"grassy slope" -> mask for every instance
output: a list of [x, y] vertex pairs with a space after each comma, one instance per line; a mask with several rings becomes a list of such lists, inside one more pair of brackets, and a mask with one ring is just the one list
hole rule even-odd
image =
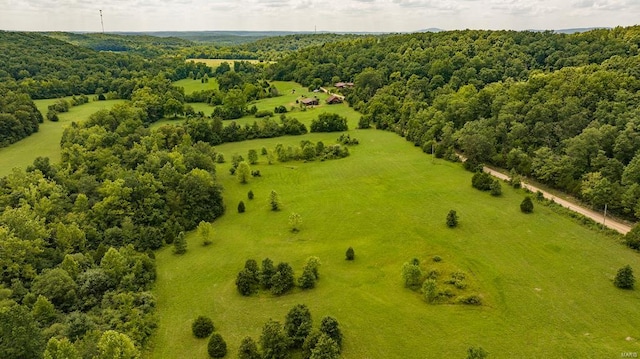
[[[628, 263], [640, 270], [640, 256], [617, 244], [614, 239], [593, 233], [539, 205], [531, 216], [520, 213], [519, 205], [524, 193], [505, 188], [503, 197], [498, 199], [470, 188], [470, 174], [459, 165], [432, 159], [394, 134], [375, 130], [351, 131], [362, 143], [352, 149], [350, 158], [322, 162], [266, 165], [263, 157], [256, 167], [264, 176], [241, 186], [228, 173], [229, 163], [219, 166], [219, 176], [225, 188], [227, 214], [215, 222], [212, 246], [202, 247], [193, 233], [189, 235], [189, 251], [182, 257], [173, 256], [169, 247], [156, 253], [159, 275], [156, 289], [160, 325], [148, 358], [186, 357], [206, 358], [206, 341], [192, 338], [190, 322], [200, 314], [211, 316], [234, 358], [241, 338], [248, 334], [257, 340], [263, 323], [270, 317], [282, 321], [287, 311], [296, 303], [308, 304], [316, 321], [326, 314], [338, 318], [345, 336], [343, 358], [424, 358], [463, 357], [467, 346], [480, 345], [490, 352], [492, 358], [613, 357], [624, 351], [639, 351], [638, 341], [625, 338], [640, 338], [640, 320], [636, 309], [640, 291], [620, 291], [610, 281], [619, 267]], [[427, 305], [419, 296], [403, 288], [400, 276], [402, 263], [418, 256], [425, 264], [435, 255], [473, 275], [487, 303], [482, 307]], [[318, 288], [279, 297], [240, 297], [234, 286], [235, 276], [248, 258], [290, 262], [299, 276], [305, 259], [313, 254], [323, 261]], [[229, 159], [233, 153], [245, 154], [250, 148], [274, 147], [276, 143], [296, 144], [303, 138], [332, 144], [337, 134], [312, 134], [304, 136], [259, 140], [221, 145], [218, 149]], [[268, 211], [267, 196], [272, 188], [279, 192], [285, 208], [279, 212]], [[288, 215], [295, 210], [303, 219], [302, 231], [294, 235], [288, 231]], [[445, 227], [445, 217], [450, 208], [459, 211], [461, 226], [452, 230]], [[346, 263], [343, 252], [353, 245], [357, 260]], [[239, 200], [245, 200], [248, 212], [239, 215], [235, 209]], [[245, 198], [249, 188], [257, 195], [253, 202]], [[350, 114], [350, 128], [354, 128], [358, 115]]]
[[215, 68], [216, 68], [223, 63], [226, 62], [230, 65], [233, 70], [233, 66], [234, 62], [239, 61], [243, 61], [253, 63], [260, 63], [260, 60], [253, 60], [249, 59], [245, 60], [239, 59], [188, 59], [185, 61], [190, 62], [188, 61], [199, 63], [203, 63], [210, 67]]
[[[109, 108], [118, 103], [123, 103], [125, 100], [112, 100], [110, 101], [100, 101], [92, 102], [76, 107], [71, 107], [69, 112], [59, 114], [59, 122], [52, 122], [45, 119], [39, 128], [38, 132], [16, 143], [4, 148], [0, 148], [0, 176], [6, 176], [14, 167], [24, 168], [32, 163], [38, 156], [49, 157], [52, 162], [58, 162], [60, 159], [60, 140], [65, 127], [72, 122], [80, 122], [88, 119], [90, 115], [102, 109]], [[34, 101], [41, 112], [46, 115], [48, 106], [54, 103], [57, 99], [35, 100]]]

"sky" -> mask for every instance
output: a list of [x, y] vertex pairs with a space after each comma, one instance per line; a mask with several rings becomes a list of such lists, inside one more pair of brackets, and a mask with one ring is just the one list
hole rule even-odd
[[80, 31], [101, 32], [100, 9], [103, 13], [105, 31], [193, 31], [216, 30], [287, 31], [384, 32], [410, 32], [433, 28], [449, 30], [460, 29], [509, 29], [518, 30], [535, 29], [540, 30], [591, 27], [610, 27], [640, 24], [640, 0], [380, 0], [107, 0], [103, 2], [95, 0], [0, 0], [0, 30], [35, 31]]

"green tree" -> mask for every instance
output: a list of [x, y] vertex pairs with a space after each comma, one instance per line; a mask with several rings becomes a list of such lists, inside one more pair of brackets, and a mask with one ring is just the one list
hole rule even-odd
[[402, 275], [404, 282], [405, 287], [410, 288], [414, 290], [418, 289], [421, 282], [420, 281], [422, 277], [422, 272], [418, 264], [408, 263], [410, 262], [404, 262], [402, 269]]
[[258, 154], [256, 150], [254, 149], [250, 149], [248, 152], [248, 159], [250, 164], [253, 165], [257, 164], [258, 162]]
[[43, 327], [47, 327], [54, 322], [58, 315], [53, 304], [45, 297], [41, 295], [39, 295], [31, 311], [35, 320]]
[[262, 359], [287, 359], [290, 357], [288, 349], [290, 345], [289, 340], [280, 323], [271, 319], [269, 319], [263, 327], [260, 338], [260, 342], [263, 353]]
[[213, 333], [210, 338], [208, 343], [207, 350], [210, 357], [215, 358], [223, 358], [227, 353], [227, 347], [226, 343], [222, 337], [219, 333]]
[[467, 350], [467, 355], [466, 359], [484, 359], [488, 356], [488, 352], [481, 347], [477, 346], [479, 347], [469, 347]]
[[185, 236], [185, 233], [181, 231], [182, 232], [179, 232], [174, 241], [174, 246], [173, 253], [179, 255], [186, 253], [187, 249], [187, 244]]
[[428, 279], [423, 282], [422, 287], [422, 291], [424, 295], [425, 300], [429, 303], [434, 303], [438, 296], [437, 286], [437, 282], [433, 279]]
[[523, 213], [532, 213], [534, 208], [533, 203], [530, 197], [528, 196], [526, 196], [520, 205], [520, 208]]
[[49, 339], [45, 351], [43, 355], [44, 359], [79, 359], [81, 358], [73, 344], [66, 338], [58, 339], [54, 337], [54, 338]]
[[260, 273], [260, 282], [261, 286], [265, 289], [270, 289], [272, 285], [272, 278], [276, 271], [272, 260], [266, 257], [262, 262], [262, 269]]
[[169, 98], [166, 102], [164, 106], [164, 110], [165, 114], [173, 115], [174, 119], [178, 114], [182, 115], [184, 111], [184, 108], [182, 103], [181, 103], [177, 100], [173, 98]]
[[271, 290], [272, 294], [277, 295], [281, 295], [289, 291], [294, 288], [295, 282], [294, 271], [288, 263], [279, 263], [274, 274], [271, 278]]
[[450, 210], [448, 213], [446, 220], [446, 223], [449, 228], [453, 228], [457, 226], [458, 224], [458, 216], [455, 210]]
[[238, 352], [238, 359], [260, 359], [262, 358], [255, 342], [251, 337], [247, 336], [247, 337], [243, 338], [240, 345]]
[[277, 211], [279, 210], [281, 206], [279, 197], [278, 193], [274, 190], [272, 190], [270, 194], [270, 198], [269, 201], [271, 208], [272, 211]]
[[239, 163], [235, 173], [236, 173], [236, 177], [241, 184], [246, 184], [248, 181], [250, 177], [251, 173], [250, 167], [248, 163], [244, 161], [243, 161]]
[[293, 212], [292, 212], [289, 217], [289, 223], [292, 232], [297, 233], [300, 229], [300, 228], [302, 221], [300, 214]]
[[336, 359], [340, 358], [340, 348], [334, 339], [323, 333], [319, 337], [315, 346], [311, 351], [310, 359]]
[[243, 201], [240, 201], [237, 208], [239, 214], [240, 213], [244, 213], [246, 208], [245, 209], [245, 205]]
[[258, 291], [259, 283], [255, 273], [249, 269], [245, 268], [238, 273], [236, 280], [236, 286], [239, 293], [244, 296], [250, 296]]
[[312, 356], [312, 351], [316, 346], [319, 340], [320, 336], [327, 335], [314, 328], [308, 335], [305, 339], [302, 348], [302, 355], [303, 359], [308, 359]]
[[249, 200], [253, 200], [254, 196], [254, 194], [252, 190], [250, 190], [247, 194], [247, 196]]
[[633, 289], [635, 284], [635, 278], [633, 274], [633, 270], [629, 264], [619, 269], [614, 279], [614, 285], [619, 288], [626, 289]]
[[198, 316], [192, 324], [192, 331], [193, 335], [197, 338], [205, 338], [209, 336], [214, 330], [214, 326], [213, 322], [210, 317], [202, 316]]
[[291, 342], [291, 346], [294, 348], [301, 348], [305, 339], [311, 331], [312, 327], [312, 320], [309, 308], [303, 304], [296, 304], [287, 314], [285, 320], [284, 328]]
[[202, 221], [198, 224], [197, 231], [198, 235], [200, 238], [204, 246], [210, 245], [212, 242], [210, 238], [213, 231], [213, 225], [209, 222]]
[[340, 330], [338, 321], [334, 318], [330, 316], [325, 316], [321, 321], [320, 328], [320, 332], [321, 332], [327, 335], [332, 339], [333, 339], [340, 349], [342, 347], [342, 343], [343, 337], [341, 330]]
[[45, 271], [34, 280], [32, 290], [34, 294], [43, 296], [50, 300], [56, 307], [64, 311], [68, 311], [75, 307], [77, 299], [77, 285], [69, 275], [67, 272], [59, 268], [48, 270]]
[[0, 306], [0, 358], [30, 359], [40, 357], [43, 349], [43, 341], [42, 334], [31, 314], [26, 307], [14, 304], [10, 305]]
[[103, 333], [98, 342], [98, 349], [99, 353], [97, 359], [136, 359], [140, 358], [140, 354], [138, 350], [131, 339], [126, 335], [113, 330], [108, 330]]
[[346, 252], [346, 260], [350, 260], [350, 261], [355, 259], [355, 253], [353, 248], [351, 247], [349, 247]]
[[501, 196], [502, 192], [501, 185], [499, 181], [497, 180], [493, 180], [490, 189], [490, 194], [493, 196]]
[[298, 281], [299, 286], [304, 289], [310, 289], [314, 287], [317, 279], [313, 272], [310, 268], [306, 267], [305, 267], [301, 276]]

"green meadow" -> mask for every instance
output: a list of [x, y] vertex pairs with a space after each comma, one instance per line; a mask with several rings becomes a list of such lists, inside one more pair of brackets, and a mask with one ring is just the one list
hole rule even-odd
[[[159, 325], [146, 358], [207, 358], [207, 340], [193, 338], [190, 324], [199, 315], [210, 316], [228, 345], [230, 358], [236, 357], [241, 338], [248, 335], [258, 341], [263, 324], [271, 317], [282, 322], [289, 309], [300, 302], [309, 306], [317, 327], [322, 316], [331, 315], [338, 319], [344, 335], [343, 358], [462, 358], [469, 346], [482, 346], [494, 358], [594, 358], [619, 357], [622, 352], [640, 352], [640, 316], [636, 315], [640, 292], [616, 289], [611, 282], [618, 268], [628, 263], [640, 271], [640, 256], [619, 243], [618, 238], [596, 233], [537, 203], [533, 214], [522, 214], [519, 205], [526, 193], [503, 184], [503, 195], [497, 198], [471, 188], [471, 173], [464, 171], [461, 165], [432, 158], [393, 133], [375, 130], [354, 130], [360, 115], [345, 105], [325, 106], [288, 114], [306, 123], [326, 109], [349, 117], [349, 134], [361, 141], [346, 159], [268, 164], [264, 155], [252, 169], [261, 171], [262, 176], [242, 185], [228, 172], [233, 154], [246, 156], [249, 149], [274, 148], [276, 144], [297, 145], [302, 139], [334, 144], [338, 133], [319, 133], [225, 144], [217, 147], [228, 161], [217, 168], [227, 208], [226, 214], [214, 222], [211, 245], [204, 247], [195, 233], [188, 234], [188, 252], [182, 256], [173, 255], [171, 246], [156, 252], [158, 279], [154, 290], [158, 300]], [[289, 262], [299, 277], [307, 257], [318, 256], [323, 263], [316, 288], [275, 297], [265, 293], [244, 298], [236, 291], [235, 278], [247, 259]], [[466, 272], [474, 284], [472, 290], [483, 298], [483, 306], [428, 305], [418, 293], [404, 288], [401, 273], [403, 263], [418, 257], [424, 269], [455, 268]], [[257, 108], [270, 109], [279, 104], [293, 105], [303, 89], [290, 83], [280, 83], [282, 97], [260, 101]], [[279, 192], [283, 210], [271, 212], [267, 199], [271, 190]], [[301, 214], [302, 225], [299, 233], [289, 231], [288, 218], [292, 211]], [[444, 219], [451, 208], [458, 212], [461, 224], [453, 230], [447, 227]], [[345, 250], [351, 245], [355, 250], [355, 262], [345, 261]], [[246, 203], [246, 213], [239, 214], [236, 209], [240, 200]], [[249, 189], [256, 193], [253, 200], [246, 199]], [[247, 117], [237, 121], [242, 124], [256, 119]], [[443, 259], [439, 264], [431, 259], [436, 255]]]
[[190, 94], [197, 91], [212, 90], [218, 90], [218, 84], [215, 78], [210, 78], [208, 82], [202, 84], [201, 80], [185, 79], [173, 82], [173, 85], [179, 87], [183, 87], [185, 94]]
[[[107, 101], [93, 101], [79, 106], [71, 107], [68, 113], [59, 113], [59, 122], [53, 122], [49, 121], [45, 118], [43, 123], [39, 124], [39, 131], [24, 139], [7, 147], [0, 148], [0, 177], [9, 174], [14, 167], [25, 168], [32, 163], [38, 157], [49, 157], [52, 162], [59, 162], [61, 153], [60, 146], [60, 142], [64, 128], [74, 122], [82, 122], [89, 118], [90, 115], [102, 109], [107, 109], [116, 104], [126, 102], [123, 100], [111, 100]], [[40, 112], [46, 116], [48, 106], [54, 103], [59, 99], [34, 100]]]
[[190, 62], [203, 63], [210, 67], [215, 68], [216, 68], [221, 64], [225, 62], [229, 63], [230, 64], [232, 69], [233, 69], [233, 63], [237, 61], [241, 61], [253, 63], [258, 63], [262, 62], [260, 60], [244, 59], [188, 59], [185, 61]]

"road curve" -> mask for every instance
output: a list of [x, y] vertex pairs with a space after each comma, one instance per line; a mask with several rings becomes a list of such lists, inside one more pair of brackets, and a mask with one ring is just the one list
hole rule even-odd
[[[556, 203], [570, 210], [583, 215], [593, 220], [598, 223], [604, 223], [605, 226], [609, 228], [617, 231], [623, 234], [625, 234], [631, 230], [630, 226], [609, 217], [604, 218], [603, 213], [599, 213], [592, 210], [553, 195], [530, 184], [522, 182], [522, 187], [534, 192], [540, 191], [546, 199], [552, 200]], [[510, 180], [510, 177], [502, 173], [487, 167], [483, 167], [483, 170], [493, 176], [506, 181]]]

